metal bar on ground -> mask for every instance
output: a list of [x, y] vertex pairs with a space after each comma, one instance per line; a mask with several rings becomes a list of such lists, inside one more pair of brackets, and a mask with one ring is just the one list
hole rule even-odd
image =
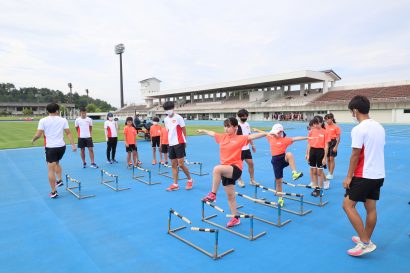
[[203, 165], [203, 163], [201, 162], [190, 162], [187, 160], [185, 160], [185, 163], [189, 165], [198, 165], [199, 167], [199, 171], [191, 171], [191, 170], [190, 168], [190, 173], [195, 175], [202, 176], [208, 175], [210, 173], [204, 172], [202, 171]]
[[[169, 178], [173, 178], [172, 174], [170, 175], [168, 170], [164, 171], [160, 169], [165, 168], [172, 169], [172, 167], [173, 166], [162, 163], [158, 163], [159, 168], [158, 169], [158, 175], [164, 176]], [[188, 177], [181, 177], [178, 175], [178, 180], [188, 179], [186, 178]], [[179, 167], [178, 168], [178, 174], [179, 174], [180, 170], [181, 171]]]
[[[132, 179], [133, 179], [148, 185], [152, 185], [161, 184], [161, 182], [153, 182], [152, 179], [152, 174], [151, 170], [145, 169], [141, 167], [137, 166], [133, 166], [132, 173]], [[148, 181], [145, 177], [147, 176], [143, 174], [140, 175], [136, 175], [136, 169], [144, 173], [144, 172], [147, 173], [148, 177]]]
[[[73, 194], [78, 200], [84, 199], [86, 198], [95, 197], [95, 195], [82, 195], [81, 192], [81, 181], [70, 177], [67, 173], [66, 176], [66, 190]], [[70, 188], [69, 182], [72, 182], [77, 184], [77, 186], [71, 186]], [[77, 192], [73, 191], [77, 189]]]
[[[323, 195], [322, 193], [319, 197], [319, 202], [315, 202], [304, 200], [304, 203], [316, 206], [321, 207], [325, 206], [328, 202], [329, 201], [323, 201]], [[309, 189], [314, 189], [319, 188], [313, 186], [302, 184], [294, 184], [283, 181], [282, 183], [293, 187], [297, 187]], [[284, 196], [284, 198], [297, 201], [295, 198]], [[323, 193], [323, 190], [322, 191]]]
[[[101, 184], [102, 184], [114, 190], [115, 191], [121, 191], [131, 189], [129, 188], [120, 188], [118, 184], [118, 175], [112, 174], [105, 170], [101, 169]], [[104, 179], [104, 175], [108, 177], [114, 178], [111, 180], [106, 180]], [[112, 183], [115, 182], [115, 187], [113, 187], [113, 186], [109, 184]]]

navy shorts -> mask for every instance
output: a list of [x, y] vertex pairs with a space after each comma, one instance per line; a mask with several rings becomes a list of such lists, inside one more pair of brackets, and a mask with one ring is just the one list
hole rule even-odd
[[160, 136], [156, 136], [151, 138], [152, 146], [153, 147], [160, 147]]
[[45, 148], [46, 160], [48, 163], [59, 162], [62, 158], [65, 152], [66, 148], [66, 146], [61, 146], [63, 147], [47, 148], [47, 147]]
[[366, 202], [367, 199], [375, 200], [379, 200], [380, 194], [380, 189], [382, 186], [385, 178], [377, 179], [370, 179], [357, 177], [353, 177], [350, 185], [349, 189], [346, 189], [345, 197], [349, 196], [350, 200], [358, 202]]
[[179, 144], [171, 146], [169, 146], [169, 157], [171, 160], [174, 159], [180, 159], [185, 157], [186, 156], [185, 149], [185, 143], [181, 144]]
[[136, 144], [129, 144], [127, 148], [126, 146], [126, 152], [138, 151], [137, 150]]
[[279, 179], [283, 178], [283, 169], [288, 166], [289, 166], [289, 164], [285, 159], [286, 154], [284, 152], [283, 154], [272, 156], [271, 162], [272, 164], [275, 176], [275, 179]]
[[168, 153], [169, 145], [167, 144], [162, 144], [161, 147], [161, 153]]
[[252, 159], [252, 155], [250, 149], [246, 149], [248, 150], [242, 150], [241, 155], [241, 160], [250, 159]]
[[337, 141], [336, 139], [332, 139], [328, 144], [328, 152], [327, 157], [336, 157], [337, 155], [337, 151], [335, 152], [334, 153], [333, 149], [336, 145]]
[[235, 185], [236, 180], [240, 178], [242, 174], [242, 170], [241, 170], [235, 165], [231, 165], [233, 168], [232, 178], [227, 178], [223, 176], [221, 178], [223, 186], [231, 185]]
[[309, 156], [309, 163], [310, 167], [315, 168], [323, 169], [324, 167], [322, 163], [324, 156], [324, 148], [315, 148], [311, 147], [310, 149]]

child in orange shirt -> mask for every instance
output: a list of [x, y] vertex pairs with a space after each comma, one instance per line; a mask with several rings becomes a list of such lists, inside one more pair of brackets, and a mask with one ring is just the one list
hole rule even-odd
[[325, 129], [323, 128], [323, 124], [318, 117], [314, 117], [311, 122], [311, 128], [308, 135], [309, 139], [307, 147], [306, 156], [310, 166], [310, 172], [312, 184], [313, 187], [316, 187], [312, 193], [312, 196], [317, 197], [322, 194], [323, 185], [324, 177], [323, 169], [326, 164], [326, 160], [328, 148], [328, 136]]
[[[270, 133], [266, 133], [258, 129], [253, 130], [265, 134], [270, 146], [271, 155], [272, 155], [271, 163], [273, 167], [275, 177], [276, 191], [278, 192], [282, 192], [283, 169], [290, 165], [292, 172], [292, 179], [296, 180], [303, 176], [303, 172], [297, 172], [296, 167], [294, 156], [291, 152], [286, 152], [287, 147], [291, 145], [295, 141], [305, 140], [309, 137], [296, 137], [290, 138], [286, 137], [282, 124], [274, 124]], [[278, 204], [283, 207], [284, 201], [281, 194], [276, 194], [281, 197], [279, 197]]]
[[161, 127], [160, 144], [160, 159], [162, 164], [168, 164], [168, 153], [169, 145], [168, 136], [168, 132], [166, 128], [165, 127]]
[[215, 166], [213, 172], [212, 191], [207, 196], [202, 199], [204, 201], [213, 202], [216, 200], [216, 196], [221, 180], [228, 198], [228, 202], [232, 215], [236, 215], [227, 224], [228, 229], [229, 228], [240, 224], [240, 220], [237, 216], [237, 207], [235, 195], [235, 183], [238, 178], [241, 177], [243, 164], [241, 157], [242, 151], [242, 147], [250, 143], [251, 140], [263, 137], [265, 133], [254, 134], [250, 135], [237, 135], [236, 133], [238, 129], [238, 122], [236, 118], [232, 117], [224, 120], [224, 129], [225, 133], [222, 134], [211, 131], [199, 129], [197, 132], [206, 134], [215, 138], [215, 140], [220, 146], [220, 165]]
[[[132, 117], [127, 117], [126, 120], [126, 125], [124, 128], [124, 139], [126, 148], [127, 156], [128, 167], [132, 167], [133, 163], [135, 167], [141, 164], [141, 163], [138, 159], [138, 155], [136, 143], [137, 131], [134, 127], [133, 125], [133, 121]], [[133, 162], [131, 160], [131, 152], [133, 157]]]
[[158, 151], [160, 152], [160, 148], [159, 150], [160, 144], [161, 126], [158, 124], [159, 120], [159, 118], [157, 117], [152, 118], [153, 124], [150, 128], [150, 134], [152, 149], [152, 153], [153, 157], [152, 164], [154, 165], [157, 163], [156, 158], [156, 147], [158, 147]]
[[[327, 153], [328, 168], [329, 174], [325, 177], [328, 179], [333, 179], [333, 175], [335, 167], [335, 157], [337, 156], [337, 152], [338, 146], [340, 142], [340, 138], [341, 132], [340, 128], [336, 124], [333, 113], [329, 113], [325, 115], [326, 126], [326, 130], [328, 134], [330, 140], [328, 144], [329, 148], [328, 155]], [[326, 182], [325, 184], [325, 190], [326, 188]], [[328, 185], [328, 189], [329, 187], [331, 185]]]

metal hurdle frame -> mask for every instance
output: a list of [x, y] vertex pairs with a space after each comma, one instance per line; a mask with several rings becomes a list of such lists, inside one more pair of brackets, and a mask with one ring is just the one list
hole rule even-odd
[[[276, 222], [270, 221], [263, 218], [253, 216], [253, 218], [259, 221], [278, 227], [282, 227], [287, 224], [291, 222], [291, 219], [285, 220], [283, 223], [281, 218], [282, 212], [281, 214], [282, 208], [275, 202], [267, 201], [259, 199], [256, 199], [246, 195], [236, 192], [235, 193], [236, 195], [242, 197], [251, 201], [258, 204], [273, 208], [276, 208], [278, 212], [278, 217]], [[244, 207], [242, 206], [238, 206], [238, 209]], [[238, 213], [243, 214], [245, 214], [239, 211], [238, 212]]]
[[[328, 202], [329, 201], [323, 201], [323, 196], [319, 196], [319, 200], [318, 204], [317, 202], [308, 201], [304, 200], [304, 203], [316, 206], [321, 207], [325, 206]], [[283, 181], [282, 183], [292, 187], [298, 187], [310, 189], [315, 189], [319, 187], [313, 187], [308, 185], [302, 184], [294, 184], [287, 182]], [[297, 202], [297, 199], [290, 197], [285, 197], [284, 195], [284, 198], [292, 200], [296, 200]], [[322, 189], [321, 189], [322, 191], [324, 190]]]
[[[103, 169], [101, 169], [101, 184], [102, 184], [114, 190], [115, 191], [121, 191], [131, 189], [129, 188], [119, 188], [118, 183], [118, 175], [116, 175], [112, 174], [107, 171]], [[111, 177], [114, 179], [112, 180], [104, 180], [104, 174], [109, 177]], [[114, 187], [109, 184], [109, 183], [113, 183], [111, 182], [115, 182], [116, 186]]]
[[[152, 174], [151, 170], [145, 169], [141, 167], [137, 166], [133, 166], [132, 171], [132, 179], [133, 179], [148, 185], [152, 185], [161, 184], [161, 182], [152, 182], [151, 177], [152, 179]], [[142, 174], [140, 175], [135, 175], [135, 169], [139, 170], [140, 171], [148, 173], [148, 181], [143, 179], [146, 176]]]
[[192, 174], [200, 176], [204, 176], [210, 174], [206, 172], [203, 173], [202, 171], [203, 163], [201, 162], [190, 162], [187, 160], [185, 160], [185, 163], [188, 165], [199, 165], [199, 172], [191, 171], [189, 172]]
[[167, 233], [172, 236], [178, 239], [192, 247], [197, 250], [214, 259], [215, 260], [219, 259], [228, 254], [233, 252], [234, 250], [235, 249], [230, 249], [218, 255], [219, 230], [217, 229], [203, 228], [195, 227], [191, 227], [191, 230], [194, 231], [214, 233], [215, 235], [214, 251], [211, 253], [196, 245], [180, 236], [176, 234], [176, 232], [185, 228], [186, 228], [186, 226], [182, 226], [172, 229], [171, 228], [171, 221], [172, 215], [174, 215], [178, 217], [182, 220], [189, 224], [193, 223], [187, 218], [181, 215], [175, 211], [171, 208], [169, 211], [168, 224], [168, 229]]
[[[173, 178], [173, 176], [171, 175], [169, 175], [169, 171], [161, 171], [161, 166], [168, 168], [171, 168], [172, 170], [172, 166], [170, 165], [169, 165], [162, 163], [158, 163], [158, 175], [164, 176], [169, 178]], [[188, 177], [178, 177], [177, 181], [178, 180], [188, 179], [186, 178]], [[178, 166], [178, 172], [180, 172], [180, 168]]]
[[[73, 194], [78, 200], [84, 199], [86, 198], [95, 197], [95, 195], [81, 195], [81, 181], [73, 178], [67, 174], [65, 175], [66, 179], [66, 190]], [[69, 184], [70, 181], [77, 184], [77, 186], [74, 186], [70, 187]], [[78, 189], [78, 193], [77, 193], [73, 190]]]
[[[218, 211], [223, 213], [225, 211], [224, 210], [208, 201], [202, 201], [202, 221], [220, 228], [224, 230], [239, 236], [241, 237], [252, 241], [257, 239], [265, 235], [266, 235], [266, 231], [264, 231], [256, 235], [254, 235], [253, 220], [257, 218], [252, 215], [248, 214], [240, 213], [240, 215], [236, 215], [237, 217], [244, 218], [249, 218], [250, 220], [250, 231], [249, 235], [244, 234], [234, 230], [228, 228], [216, 223], [209, 220], [210, 219], [218, 216], [215, 214], [209, 216], [205, 216], [205, 204]], [[228, 216], [235, 217], [231, 215], [230, 215]]]
[[[296, 211], [281, 207], [281, 210], [297, 215], [302, 216], [304, 216], [312, 212], [312, 210], [304, 210], [304, 205], [303, 207], [304, 199], [304, 195], [302, 194], [283, 192], [279, 192], [273, 189], [264, 186], [260, 184], [256, 184], [254, 188], [254, 198], [257, 199], [258, 188], [260, 188], [273, 193], [278, 196], [284, 197], [287, 196], [299, 197], [300, 199], [293, 198], [291, 199], [300, 203], [300, 210]], [[261, 199], [259, 200], [263, 200], [265, 199]]]

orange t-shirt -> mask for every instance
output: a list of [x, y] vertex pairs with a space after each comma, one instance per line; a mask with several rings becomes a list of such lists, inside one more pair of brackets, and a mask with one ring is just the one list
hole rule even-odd
[[328, 134], [330, 140], [335, 139], [340, 136], [341, 132], [340, 127], [334, 124], [330, 125], [327, 125], [326, 127], [326, 131]]
[[152, 137], [156, 137], [161, 135], [161, 126], [159, 125], [152, 125], [150, 128], [150, 135], [151, 139]]
[[161, 127], [161, 132], [160, 139], [161, 145], [169, 145], [168, 135], [168, 131], [165, 127]]
[[124, 127], [124, 131], [125, 139], [128, 144], [136, 144], [136, 139], [137, 133], [136, 129], [132, 126], [128, 126], [128, 125]]
[[312, 128], [309, 132], [308, 137], [314, 137], [314, 139], [310, 139], [308, 140], [310, 147], [315, 148], [325, 148], [326, 143], [330, 141], [330, 140], [327, 133], [325, 129], [320, 129]]
[[276, 137], [272, 135], [266, 136], [266, 137], [270, 145], [270, 149], [272, 157], [273, 156], [280, 155], [285, 153], [288, 146], [290, 146], [293, 142], [294, 141], [290, 138], [284, 137]]
[[241, 171], [243, 167], [242, 158], [241, 160], [242, 147], [249, 144], [248, 136], [240, 135], [230, 135], [225, 133], [221, 134], [217, 132], [214, 137], [216, 141], [220, 146], [220, 165], [234, 165], [238, 167]]

